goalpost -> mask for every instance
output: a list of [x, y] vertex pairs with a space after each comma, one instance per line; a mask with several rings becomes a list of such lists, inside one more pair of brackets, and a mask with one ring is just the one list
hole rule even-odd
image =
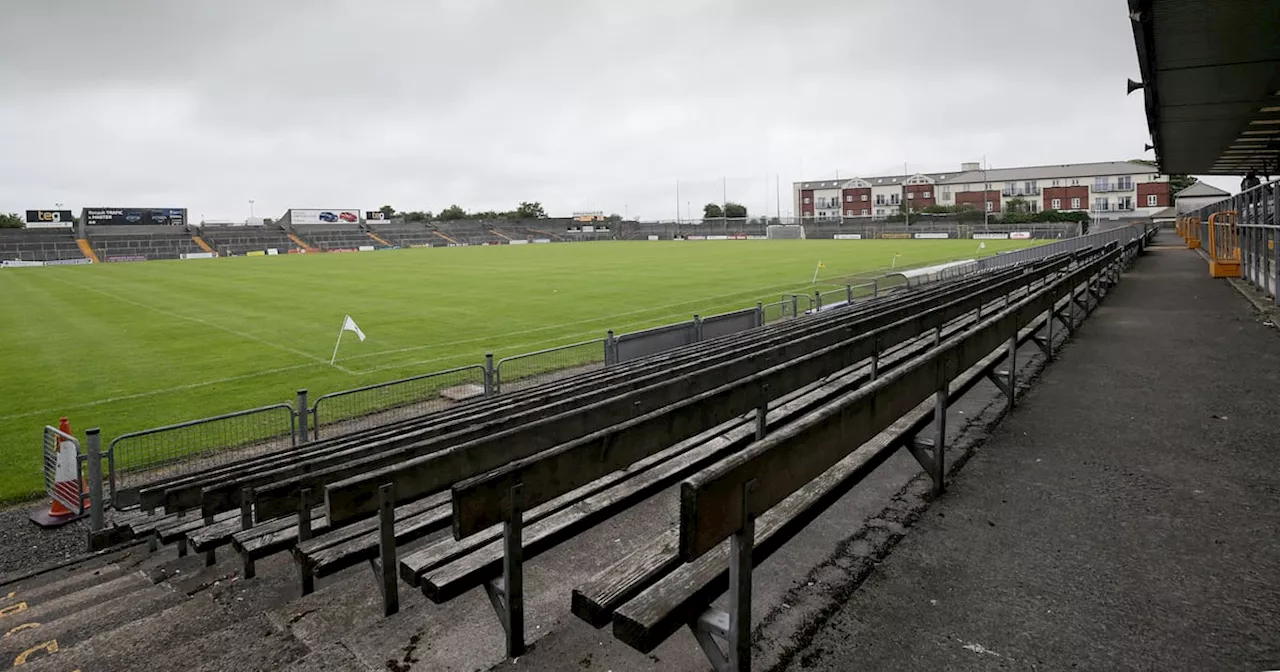
[[806, 239], [805, 230], [802, 225], [768, 225], [766, 229], [766, 237], [769, 239]]

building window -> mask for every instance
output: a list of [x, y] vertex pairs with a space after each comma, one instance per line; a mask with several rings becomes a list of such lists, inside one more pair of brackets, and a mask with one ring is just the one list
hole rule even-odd
[[1132, 190], [1132, 176], [1121, 176], [1117, 178], [1117, 189], [1123, 191]]
[[1071, 209], [1080, 209], [1080, 198], [1074, 196], [1071, 200]]
[[879, 215], [884, 215], [884, 210], [882, 209], [876, 209], [876, 214]]
[[853, 217], [854, 215], [854, 211], [852, 210], [847, 210], [846, 212], [846, 216], [849, 217]]
[[907, 194], [907, 198], [911, 200], [914, 200], [915, 196], [915, 192], [908, 192]]
[[863, 193], [860, 200], [864, 202], [868, 201], [868, 194], [864, 193]]
[[1097, 192], [1106, 192], [1111, 191], [1111, 188], [1109, 178], [1105, 177], [1096, 177], [1093, 190]]
[[846, 194], [846, 202], [852, 202], [853, 198], [852, 194]]
[[1058, 187], [1059, 185], [1059, 181], [1058, 179], [1054, 179], [1053, 181], [1052, 179], [1052, 186], [1054, 187]]
[[807, 205], [810, 204], [811, 201], [810, 197], [804, 197], [803, 202], [803, 203]]
[[1147, 194], [1147, 207], [1156, 207], [1158, 204], [1158, 196], [1155, 194]]
[[1051, 199], [1051, 209], [1057, 210], [1061, 208], [1061, 200], [1057, 198]]
[[987, 212], [989, 212], [993, 211], [993, 202], [989, 200], [985, 201], [985, 208]]
[[922, 195], [922, 197], [926, 199], [931, 198], [931, 192], [929, 191], [924, 191]]
[[1071, 181], [1071, 185], [1074, 186], [1079, 186], [1079, 180], [1073, 178]]
[[1095, 200], [1095, 206], [1097, 210], [1101, 211], [1105, 211], [1109, 209], [1109, 200], [1106, 198], [1099, 198]]
[[875, 205], [885, 205], [885, 199], [883, 194], [877, 194], [875, 198]]
[[947, 186], [943, 186], [941, 190], [941, 195], [942, 193], [943, 198], [950, 198], [950, 185]]
[[890, 194], [890, 205], [898, 205], [900, 201], [900, 197], [899, 194]]
[[1133, 210], [1133, 202], [1131, 197], [1125, 196], [1118, 199], [1118, 209], [1127, 211], [1129, 210]]
[[868, 214], [868, 210], [866, 209], [862, 209], [861, 212], [861, 216], [867, 216]]

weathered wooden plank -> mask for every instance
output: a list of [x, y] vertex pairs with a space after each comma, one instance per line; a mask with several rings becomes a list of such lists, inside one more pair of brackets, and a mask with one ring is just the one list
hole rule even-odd
[[571, 611], [581, 619], [597, 628], [602, 628], [610, 622], [616, 609], [636, 596], [656, 579], [672, 572], [680, 565], [678, 530], [672, 529], [664, 532], [652, 542], [598, 573], [585, 583], [572, 590]]
[[[327, 547], [303, 556], [295, 547], [295, 559], [309, 567], [316, 577], [327, 576], [370, 559], [379, 557], [381, 537], [379, 529], [350, 539], [336, 545]], [[450, 511], [447, 503], [440, 503], [421, 513], [394, 521], [394, 540], [397, 545], [413, 542], [434, 532], [447, 529]]]
[[[215, 484], [220, 480], [224, 480], [226, 473], [219, 473], [218, 478], [201, 480], [196, 478], [183, 481], [184, 486], [167, 492], [168, 501], [167, 505], [175, 511], [199, 506], [201, 502], [193, 500], [201, 499], [203, 487]], [[538, 388], [544, 394], [555, 390], [557, 385], [563, 385], [563, 389], [580, 388], [597, 376], [616, 377], [628, 374], [630, 365], [611, 366], [607, 371], [595, 372], [576, 377], [571, 381], [567, 381], [545, 385]], [[843, 311], [843, 315], [824, 315], [806, 321], [808, 325], [818, 324], [823, 317], [845, 319], [850, 319], [864, 313], [868, 313], [873, 310], [913, 300], [910, 296], [903, 299], [891, 299], [887, 301], [877, 301], [864, 303], [859, 310]], [[633, 365], [637, 367], [657, 365], [671, 358], [682, 356], [690, 356], [691, 352], [688, 348], [649, 358]], [[783, 334], [787, 329], [800, 328], [793, 324], [775, 326], [770, 330], [770, 334]], [[316, 444], [308, 444], [308, 446], [300, 447], [297, 451], [310, 455], [316, 453]], [[387, 433], [378, 434], [379, 430], [368, 431], [347, 436], [381, 436]], [[485, 410], [481, 403], [471, 407], [467, 414], [472, 415]], [[520, 396], [516, 395], [505, 395], [497, 402], [499, 405], [511, 403], [509, 399]], [[292, 511], [294, 502], [286, 501], [280, 514]], [[262, 458], [262, 463], [278, 465], [278, 462], [270, 463], [273, 458]], [[442, 418], [441, 414], [434, 414], [426, 418]], [[233, 491], [229, 497], [233, 500], [239, 495]], [[338, 442], [342, 443], [346, 437], [336, 437]], [[332, 452], [333, 448], [324, 448], [324, 452]], [[957, 287], [948, 289], [953, 292], [961, 288]], [[317, 484], [303, 484], [310, 488]], [[727, 342], [723, 347], [732, 347]], [[241, 482], [234, 487], [244, 486]], [[404, 421], [406, 426], [410, 422], [418, 421]], [[702, 351], [707, 350], [703, 346]]]
[[[295, 515], [270, 522], [232, 535], [232, 545], [240, 553], [256, 559], [290, 548], [296, 543], [298, 536], [298, 519]], [[331, 528], [321, 509], [312, 509], [311, 528], [314, 534], [322, 534]]]
[[[691, 384], [710, 386], [718, 379], [727, 379], [758, 367], [767, 356], [783, 358], [791, 356], [791, 352], [814, 347], [816, 342], [836, 342], [867, 320], [882, 321], [889, 318], [879, 314], [869, 314], [847, 323], [835, 323], [801, 338], [779, 334], [770, 335], [760, 342], [772, 344], [773, 350], [744, 357], [740, 345], [726, 343], [714, 354], [702, 353], [679, 365], [630, 377], [610, 389], [611, 396], [601, 400], [602, 392], [589, 390], [555, 405], [545, 405], [529, 412], [469, 428], [466, 432], [440, 437], [434, 442], [416, 443], [363, 459], [350, 461], [270, 486], [270, 491], [259, 490], [257, 502], [266, 517], [274, 517], [293, 506], [294, 492], [303, 487], [318, 487], [365, 474], [376, 480], [381, 478], [387, 466], [416, 459], [429, 459], [427, 454], [434, 453], [441, 459], [440, 448], [445, 444], [472, 441], [467, 437], [481, 437], [471, 446], [519, 445], [527, 452], [561, 443], [607, 425], [612, 419], [630, 417], [645, 407], [652, 408], [686, 393], [682, 390], [678, 395], [672, 381], [687, 373], [695, 376], [693, 381], [681, 383], [683, 388]], [[407, 483], [397, 482], [397, 496], [402, 500], [437, 491], [449, 483], [433, 485], [431, 489], [418, 487], [422, 480], [415, 475], [407, 478]], [[352, 517], [369, 515], [375, 507], [373, 495], [357, 495], [365, 506]], [[346, 519], [346, 507], [330, 498], [332, 516], [338, 523]], [[234, 497], [233, 489], [245, 483], [227, 485], [227, 498]], [[894, 314], [915, 309], [914, 304], [896, 308]], [[533, 433], [532, 437], [516, 436], [521, 431]], [[505, 455], [498, 458], [499, 463], [511, 459]]]
[[[563, 502], [563, 509], [527, 528], [523, 545], [525, 558], [529, 559], [587, 528], [650, 496], [703, 465], [733, 453], [755, 440], [755, 422], [745, 418], [721, 427], [725, 430], [711, 439], [698, 438], [696, 447], [682, 450], [678, 457], [662, 462], [607, 490], [576, 503]], [[443, 540], [418, 554], [410, 564], [418, 571], [413, 576], [402, 563], [402, 577], [411, 584], [420, 584], [425, 594], [434, 601], [446, 601], [501, 573], [502, 548], [495, 535], [502, 528], [496, 527], [461, 541]], [[830, 381], [817, 383], [789, 396], [784, 403], [776, 403], [766, 416], [768, 427], [782, 426], [788, 421], [826, 403], [869, 379], [870, 366], [857, 367]], [[931, 346], [929, 339], [919, 339], [913, 347], [901, 348], [883, 360], [889, 370]], [[619, 589], [628, 595], [644, 586]], [[966, 317], [956, 328], [973, 320]]]
[[[437, 492], [452, 483], [487, 471], [644, 413], [645, 409], [665, 406], [761, 370], [767, 362], [793, 360], [814, 349], [827, 347], [848, 339], [851, 330], [884, 327], [923, 309], [921, 305], [908, 304], [888, 312], [873, 315], [852, 324], [844, 324], [802, 337], [795, 337], [773, 349], [743, 357], [675, 379], [668, 374], [663, 382], [620, 397], [606, 400], [512, 430], [508, 433], [452, 447], [428, 456], [418, 457], [333, 483], [326, 489], [326, 501], [330, 517], [337, 522], [369, 515], [376, 509], [375, 485], [395, 479], [398, 497], [410, 499]], [[1009, 291], [1028, 282], [1027, 278], [1052, 272], [1052, 267], [1026, 273], [961, 299], [944, 301], [950, 295], [942, 295], [923, 304], [928, 307], [939, 302], [960, 314], [971, 309], [964, 303]]]
[[186, 536], [195, 551], [201, 552], [227, 545], [231, 542], [231, 535], [242, 530], [241, 523], [238, 517], [232, 517], [223, 521], [191, 531]]
[[741, 500], [743, 484], [751, 480], [758, 481], [748, 501], [758, 512], [770, 508], [833, 465], [847, 454], [848, 446], [866, 442], [958, 374], [972, 366], [1067, 294], [1076, 282], [1092, 275], [1100, 267], [1101, 259], [1080, 269], [1004, 310], [968, 332], [945, 341], [939, 347], [855, 393], [689, 479], [681, 488], [681, 547], [684, 560], [691, 561], [715, 547], [740, 527], [743, 513], [733, 502]]
[[[671, 530], [658, 539], [616, 563], [573, 591], [572, 611], [597, 628], [607, 624], [617, 609], [683, 563], [679, 551], [677, 530]], [[773, 517], [781, 521], [793, 511], [783, 507], [804, 505], [814, 511], [814, 516], [785, 523], [797, 532], [831, 503], [843, 496], [857, 482], [844, 480], [833, 490], [825, 488], [821, 482], [812, 490], [807, 504], [797, 492], [795, 501], [787, 500], [776, 510], [765, 514], [761, 521], [767, 522]], [[985, 374], [1004, 359], [1003, 350], [996, 350], [950, 384], [951, 399], [959, 399], [985, 378]], [[933, 404], [931, 400], [919, 407], [924, 413], [915, 417], [905, 416], [910, 425], [905, 431], [897, 424], [875, 440], [890, 443], [896, 435], [904, 441], [925, 429], [933, 418]], [[1019, 343], [1029, 340], [1047, 321], [1041, 316], [1020, 333]], [[847, 467], [857, 460], [849, 457], [849, 462], [830, 471], [827, 477], [848, 478]], [[757, 546], [753, 554], [757, 562], [764, 560], [771, 551], [767, 546]], [[766, 540], [773, 527], [756, 527]], [[727, 549], [723, 554], [724, 581], [727, 582]], [[707, 605], [695, 602], [690, 612], [705, 609]]]
[[[792, 391], [890, 347], [928, 333], [969, 312], [990, 299], [991, 292], [980, 292], [914, 315], [907, 316], [863, 334], [804, 354], [784, 349], [769, 361], [781, 363], [760, 372], [736, 379], [716, 389], [680, 399], [676, 403], [539, 454], [516, 460], [489, 472], [462, 481], [453, 487], [455, 507], [454, 537], [463, 538], [500, 522], [507, 495], [518, 482], [522, 487], [522, 496], [529, 505], [539, 504], [634, 461], [654, 450], [759, 406], [763, 399]], [[1028, 275], [1018, 279], [1029, 284], [1036, 276]], [[1002, 286], [997, 295], [1013, 288]]]
[[[653, 557], [632, 559], [600, 573], [601, 583], [593, 583], [590, 595], [601, 596], [595, 603], [576, 608], [596, 623], [608, 617], [613, 607], [614, 634], [618, 639], [643, 652], [648, 652], [705, 610], [728, 586], [728, 541], [689, 564], [682, 564], [678, 547], [672, 556], [655, 541], [650, 547], [637, 553], [648, 552]], [[842, 497], [906, 440], [924, 430], [932, 420], [935, 409], [931, 397], [904, 416], [870, 442], [858, 448], [816, 479], [758, 518], [753, 558], [757, 564], [762, 562], [831, 505]], [[950, 400], [957, 400], [979, 383], [1004, 357], [1003, 349], [996, 349], [950, 383]], [[617, 591], [630, 591], [638, 595], [621, 603], [607, 599], [607, 576], [611, 570], [628, 573], [626, 583], [612, 588]], [[1045, 317], [1038, 318], [1019, 332], [1018, 343], [1024, 343], [1045, 324]]]
[[239, 520], [235, 512], [227, 512], [214, 517], [213, 523], [207, 523], [202, 518], [192, 515], [187, 516], [179, 522], [156, 528], [157, 533], [161, 542], [167, 544], [182, 538], [189, 532], [205, 527], [210, 524], [216, 524], [230, 520]]
[[[319, 552], [327, 548], [337, 546], [370, 533], [376, 533], [379, 528], [379, 522], [377, 518], [358, 521], [349, 525], [336, 528], [323, 535], [318, 535], [298, 545], [297, 549], [301, 554], [306, 555]], [[449, 503], [447, 492], [439, 495], [426, 498], [396, 508], [394, 514], [396, 522], [410, 518]]]

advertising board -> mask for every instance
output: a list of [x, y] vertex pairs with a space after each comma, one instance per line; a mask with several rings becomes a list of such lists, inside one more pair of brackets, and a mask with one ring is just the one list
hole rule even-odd
[[358, 246], [357, 250], [360, 252], [374, 251], [375, 247], [371, 245], [363, 246]]
[[863, 236], [860, 234], [835, 234], [832, 239], [839, 240], [860, 240]]
[[9, 260], [0, 261], [0, 267], [8, 268], [25, 267], [40, 267], [45, 265], [45, 262], [41, 261]]
[[525, 239], [514, 239], [508, 242], [511, 245], [522, 245], [530, 243]]
[[184, 260], [191, 259], [209, 259], [214, 258], [214, 254], [207, 252], [199, 252], [197, 253], [181, 253], [180, 258]]
[[1004, 233], [975, 233], [971, 235], [973, 239], [985, 240], [1004, 239], [1008, 239], [1010, 234]]
[[647, 236], [647, 240], [651, 241], [655, 241], [659, 240], [659, 236], [651, 234]]
[[1019, 240], [1026, 240], [1032, 238], [1032, 234], [1029, 232], [1012, 232], [1008, 235], [1010, 239]]
[[949, 233], [943, 232], [927, 232], [923, 233], [912, 234], [915, 239], [945, 239], [949, 238]]
[[382, 221], [391, 219], [386, 214], [381, 211], [365, 211], [365, 219], [369, 221]]
[[289, 214], [290, 225], [309, 225], [339, 223], [358, 223], [360, 219], [360, 211], [356, 209], [290, 209]]
[[85, 258], [75, 258], [71, 259], [62, 259], [45, 261], [44, 266], [72, 265], [80, 265], [93, 263], [91, 259]]
[[727, 240], [729, 236], [725, 235], [709, 235], [705, 237], [708, 240]]
[[74, 218], [72, 212], [68, 210], [26, 210], [25, 223], [27, 228], [66, 228], [74, 225]]
[[187, 212], [185, 208], [132, 208], [110, 207], [84, 208], [84, 224], [91, 226], [114, 225], [156, 225], [185, 226], [187, 222]]
[[882, 233], [881, 236], [882, 239], [911, 239], [911, 234], [905, 233]]
[[543, 238], [535, 238], [532, 243], [539, 244], [547, 244], [553, 242], [549, 239]]
[[144, 261], [148, 260], [148, 257], [144, 255], [117, 255], [113, 256], [109, 256], [105, 257], [104, 261], [109, 262], [123, 262]]

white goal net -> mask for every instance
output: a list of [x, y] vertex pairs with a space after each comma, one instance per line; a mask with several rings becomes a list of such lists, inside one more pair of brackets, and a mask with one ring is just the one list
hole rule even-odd
[[805, 239], [805, 228], [801, 225], [768, 225], [766, 232], [767, 238], [772, 239]]

